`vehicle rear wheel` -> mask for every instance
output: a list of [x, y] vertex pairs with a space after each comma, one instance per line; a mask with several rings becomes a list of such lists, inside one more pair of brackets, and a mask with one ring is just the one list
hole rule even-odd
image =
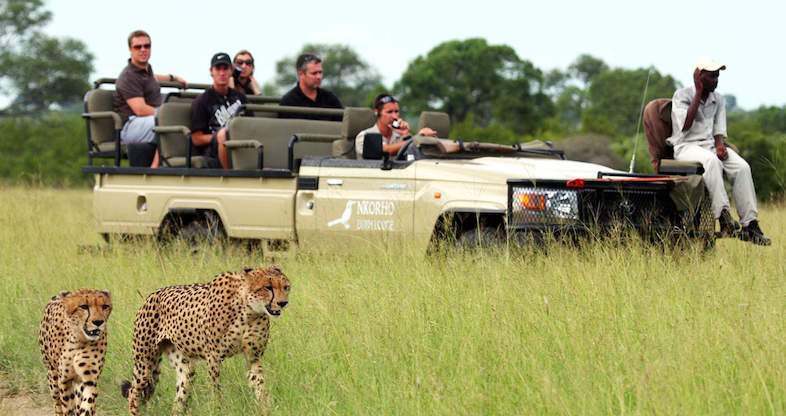
[[197, 215], [187, 221], [183, 221], [183, 218], [172, 218], [164, 228], [163, 240], [168, 240], [172, 239], [184, 241], [190, 245], [195, 246], [203, 243], [208, 244], [220, 243], [226, 240], [226, 234], [220, 219], [216, 213], [212, 211], [205, 211]]

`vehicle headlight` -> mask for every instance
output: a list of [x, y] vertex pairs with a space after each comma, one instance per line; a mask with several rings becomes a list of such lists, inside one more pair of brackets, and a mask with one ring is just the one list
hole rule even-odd
[[529, 223], [552, 224], [564, 224], [576, 222], [579, 218], [578, 209], [578, 195], [575, 190], [551, 189], [527, 187], [514, 187], [512, 194], [512, 210], [514, 225], [521, 225]]

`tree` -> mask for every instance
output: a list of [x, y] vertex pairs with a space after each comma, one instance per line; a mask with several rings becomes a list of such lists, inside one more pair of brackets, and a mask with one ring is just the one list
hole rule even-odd
[[394, 88], [401, 95], [406, 111], [415, 112], [431, 109], [448, 112], [453, 122], [462, 122], [472, 115], [475, 122], [482, 126], [499, 123], [519, 133], [528, 133], [536, 131], [542, 126], [544, 116], [553, 113], [553, 105], [543, 90], [543, 73], [528, 61], [520, 59], [514, 50], [506, 45], [490, 45], [483, 39], [475, 38], [461, 41], [457, 40], [445, 42], [435, 47], [424, 56], [419, 56], [410, 64]]
[[587, 54], [582, 54], [570, 65], [568, 69], [573, 78], [578, 79], [586, 85], [590, 85], [596, 77], [602, 73], [609, 70], [609, 67], [600, 59]]
[[40, 32], [41, 27], [47, 23], [51, 17], [51, 13], [42, 9], [43, 3], [39, 0], [5, 0], [0, 3], [0, 43], [3, 47], [0, 57], [0, 84], [5, 86], [3, 92], [14, 97], [7, 111], [11, 113], [34, 113], [49, 109], [53, 105], [65, 106], [81, 99], [84, 93], [89, 87], [88, 79], [93, 70], [93, 56], [81, 41], [69, 38], [59, 39], [47, 36]]
[[602, 72], [593, 78], [587, 93], [587, 106], [582, 115], [582, 122], [583, 130], [610, 136], [631, 136], [635, 134], [641, 110], [642, 97], [650, 70], [647, 96], [643, 98], [645, 103], [655, 98], [671, 97], [676, 89], [676, 81], [670, 76], [661, 74], [656, 70], [641, 69], [631, 70], [618, 68]]
[[[381, 77], [378, 72], [363, 60], [353, 49], [346, 45], [334, 44], [305, 44], [300, 53], [314, 53], [323, 60], [322, 64], [324, 73], [322, 87], [331, 91], [336, 94], [345, 106], [370, 106], [368, 97], [371, 91], [378, 91], [381, 87]], [[291, 88], [297, 81], [295, 66], [297, 55], [283, 58], [276, 63], [276, 69], [277, 73], [275, 82], [281, 91], [285, 91]]]

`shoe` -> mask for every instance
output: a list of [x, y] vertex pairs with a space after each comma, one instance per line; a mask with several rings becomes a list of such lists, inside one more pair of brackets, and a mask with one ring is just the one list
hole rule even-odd
[[741, 232], [739, 234], [739, 238], [744, 241], [748, 241], [752, 243], [757, 245], [768, 246], [771, 244], [771, 240], [763, 234], [763, 232], [760, 228], [757, 220], [752, 220], [747, 226], [743, 227]]
[[741, 231], [741, 227], [739, 223], [735, 220], [733, 218], [730, 213], [727, 209], [723, 209], [718, 219], [720, 226], [720, 230], [719, 237], [737, 237]]

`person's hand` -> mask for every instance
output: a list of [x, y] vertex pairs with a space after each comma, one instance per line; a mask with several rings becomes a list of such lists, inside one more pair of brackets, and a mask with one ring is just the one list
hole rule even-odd
[[693, 77], [694, 85], [697, 94], [701, 94], [703, 92], [704, 86], [703, 80], [702, 77], [702, 72], [700, 69], [696, 68], [694, 71]]
[[427, 127], [423, 127], [418, 133], [418, 135], [422, 136], [433, 137], [437, 137], [437, 131]]
[[716, 144], [716, 154], [719, 159], [723, 161], [724, 161], [729, 158], [728, 157], [728, 152], [725, 143], [721, 142]]
[[179, 76], [173, 76], [174, 81], [180, 83], [185, 88], [187, 85], [187, 81], [183, 78]]
[[391, 124], [391, 129], [399, 133], [400, 136], [409, 136], [410, 134], [409, 125], [405, 120], [401, 119], [398, 120], [400, 124], [398, 129], [394, 128]]

